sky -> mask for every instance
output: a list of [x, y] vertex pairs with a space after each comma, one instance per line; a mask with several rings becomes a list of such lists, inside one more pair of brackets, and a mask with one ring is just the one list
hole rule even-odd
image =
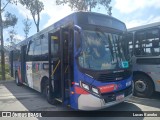
[[[160, 13], [159, 15], [160, 7], [160, 1], [158, 0], [112, 0], [111, 4], [112, 8], [112, 16], [122, 21], [126, 24], [127, 28], [130, 28], [138, 26], [156, 22], [160, 22]], [[74, 12], [67, 6], [69, 5], [56, 5], [56, 0], [39, 0], [42, 1], [44, 5], [44, 9], [41, 13], [40, 30], [42, 30], [52, 24], [66, 16]], [[6, 8], [5, 12], [7, 11], [12, 13], [16, 15], [18, 19], [18, 21], [15, 27], [15, 30], [17, 34], [16, 37], [16, 39], [23, 40], [25, 35], [23, 31], [24, 26], [22, 21], [28, 16], [29, 20], [33, 23], [32, 24], [29, 35], [30, 36], [36, 33], [36, 28], [29, 10], [28, 10], [23, 6], [20, 4], [15, 5], [13, 4], [9, 4]], [[6, 40], [8, 37], [8, 31], [13, 28], [7, 28], [9, 29], [4, 29], [4, 39], [5, 45], [8, 45], [10, 43]], [[104, 14], [107, 14], [106, 10], [103, 8], [99, 9], [95, 9], [92, 11]], [[5, 3], [5, 0], [1, 0], [4, 1]]]

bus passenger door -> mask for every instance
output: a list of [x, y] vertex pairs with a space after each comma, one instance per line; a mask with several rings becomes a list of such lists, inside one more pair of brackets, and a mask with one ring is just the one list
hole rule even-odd
[[[70, 77], [71, 75], [71, 66], [69, 61], [70, 57], [69, 50], [70, 37], [70, 33], [69, 29], [65, 28], [64, 28], [54, 33], [50, 33], [49, 36], [49, 56], [49, 73], [50, 85], [50, 89], [53, 89], [55, 98], [56, 99], [59, 101], [63, 102], [61, 103], [69, 104], [70, 87], [69, 87], [71, 83]], [[52, 84], [54, 85], [51, 85]]]
[[26, 47], [27, 49], [26, 44], [25, 46], [21, 46], [21, 57], [20, 55], [21, 59], [21, 74], [22, 82], [25, 82], [26, 72]]
[[49, 87], [50, 91], [52, 91], [54, 95], [50, 95], [54, 97], [52, 98], [61, 99], [61, 91], [60, 87], [61, 88], [60, 67], [60, 61], [61, 63], [59, 53], [60, 49], [59, 51], [60, 38], [59, 35], [60, 37], [60, 32], [58, 31], [54, 33], [49, 33], [49, 43], [48, 41], [49, 45]]
[[73, 62], [71, 62], [72, 56], [72, 51], [73, 53], [72, 47], [71, 30], [71, 29], [67, 27], [65, 28], [61, 28], [60, 33], [60, 51], [61, 67], [61, 75], [60, 73], [61, 79], [61, 88], [62, 98], [62, 102], [65, 104], [71, 104], [69, 103], [70, 101], [70, 90], [73, 72], [72, 73], [73, 69]]

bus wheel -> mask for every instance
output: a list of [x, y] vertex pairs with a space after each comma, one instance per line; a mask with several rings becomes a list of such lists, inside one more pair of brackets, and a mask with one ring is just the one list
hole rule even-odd
[[144, 75], [137, 75], [133, 78], [134, 80], [134, 95], [140, 97], [150, 97], [154, 91], [154, 86], [150, 78]]
[[53, 93], [50, 94], [50, 92], [53, 92], [49, 90], [49, 84], [48, 80], [45, 84], [45, 96], [48, 102], [49, 103], [53, 105], [55, 104], [55, 100], [53, 96]]
[[17, 72], [15, 75], [15, 81], [17, 86], [21, 86], [23, 84], [19, 82], [19, 78]]

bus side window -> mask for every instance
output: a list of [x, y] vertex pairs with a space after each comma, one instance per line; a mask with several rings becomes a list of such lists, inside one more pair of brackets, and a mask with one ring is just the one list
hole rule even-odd
[[128, 32], [126, 35], [124, 41], [123, 39], [124, 44], [123, 42], [124, 47], [123, 47], [125, 54], [127, 58], [127, 60], [130, 60], [133, 55], [133, 33]]
[[41, 39], [37, 39], [33, 42], [35, 42], [34, 46], [34, 50], [32, 51], [34, 51], [33, 60], [36, 61], [41, 61]]
[[41, 60], [43, 61], [47, 61], [48, 59], [48, 40], [45, 35], [44, 35], [42, 39], [41, 38], [41, 43], [42, 49], [41, 47], [42, 53], [41, 51], [42, 56], [41, 54]]
[[[160, 48], [159, 50], [160, 45], [159, 40], [159, 33], [158, 29], [147, 29], [149, 30], [138, 31], [137, 35], [136, 33], [135, 49], [135, 50], [137, 49], [141, 50], [134, 53], [137, 55], [150, 56], [155, 56], [160, 54]], [[138, 53], [140, 54], [137, 54]]]
[[[145, 31], [139, 31], [136, 33], [136, 40], [135, 40], [135, 50], [136, 50], [135, 52], [135, 55], [143, 55], [144, 56], [146, 53], [144, 52], [147, 49], [145, 48], [145, 41], [146, 41], [146, 32]], [[137, 49], [137, 50], [136, 49]]]
[[159, 55], [160, 51], [159, 46], [160, 48], [159, 37], [159, 33], [158, 29], [151, 29], [147, 31], [147, 36], [148, 46], [147, 46], [149, 50], [150, 48], [150, 55], [154, 56], [155, 54], [155, 56], [158, 55]]

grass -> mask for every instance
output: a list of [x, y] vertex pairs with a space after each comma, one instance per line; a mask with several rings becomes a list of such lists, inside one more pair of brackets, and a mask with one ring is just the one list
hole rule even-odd
[[[5, 66], [5, 70], [6, 80], [13, 80], [14, 78], [10, 76], [10, 71], [9, 64], [6, 64]], [[2, 76], [1, 65], [0, 66], [0, 80], [2, 80]]]

